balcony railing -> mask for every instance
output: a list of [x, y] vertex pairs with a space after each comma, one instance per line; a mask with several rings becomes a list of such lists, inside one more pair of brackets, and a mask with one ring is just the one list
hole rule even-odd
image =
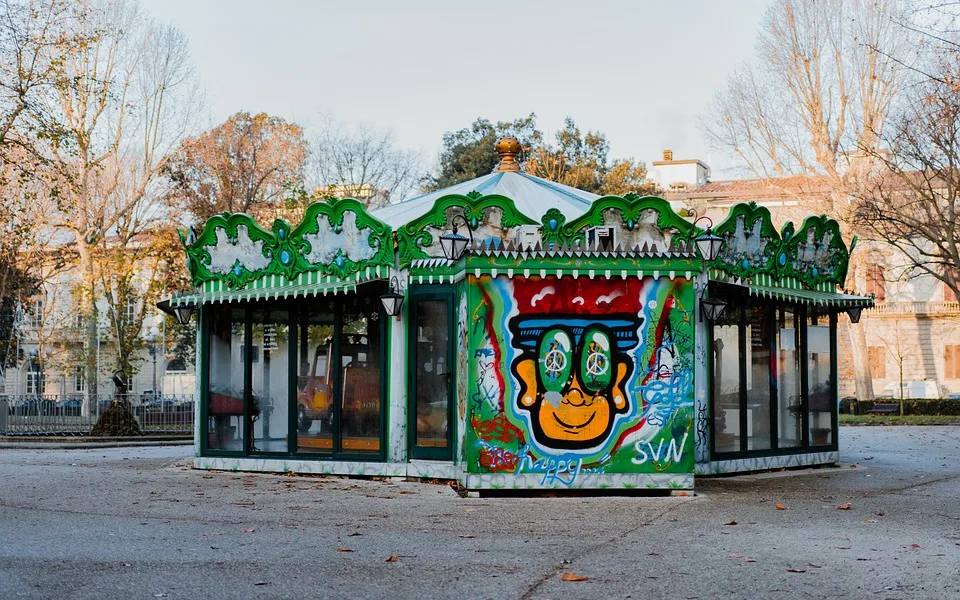
[[960, 315], [960, 302], [954, 301], [930, 301], [928, 302], [877, 302], [874, 308], [864, 315]]

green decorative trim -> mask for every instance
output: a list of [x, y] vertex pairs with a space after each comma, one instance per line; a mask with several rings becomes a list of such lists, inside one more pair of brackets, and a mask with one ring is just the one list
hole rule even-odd
[[685, 246], [689, 244], [696, 230], [691, 223], [675, 213], [666, 200], [653, 196], [641, 197], [635, 194], [629, 193], [624, 196], [604, 196], [594, 201], [586, 213], [568, 223], [558, 210], [552, 208], [545, 214], [542, 224], [542, 238], [545, 245], [553, 244], [568, 245], [575, 243], [585, 243], [587, 228], [605, 225], [604, 213], [608, 211], [618, 211], [623, 225], [627, 231], [633, 231], [642, 221], [644, 212], [650, 210], [657, 212], [656, 226], [662, 231], [674, 231], [673, 244]]
[[847, 271], [850, 253], [843, 241], [838, 222], [823, 215], [807, 217], [797, 232], [793, 223], [787, 222], [778, 233], [772, 223], [769, 210], [753, 202], [733, 206], [724, 221], [715, 228], [715, 233], [726, 240], [720, 255], [710, 266], [714, 269], [734, 278], [747, 279], [763, 275], [776, 280], [795, 280], [812, 289], [843, 286]]
[[399, 263], [402, 269], [416, 259], [432, 258], [424, 249], [439, 243], [428, 229], [443, 230], [452, 228], [451, 221], [457, 213], [462, 215], [474, 231], [483, 224], [486, 211], [491, 208], [496, 208], [502, 211], [501, 227], [506, 230], [521, 225], [536, 225], [535, 221], [518, 210], [513, 200], [501, 195], [483, 195], [475, 191], [465, 195], [448, 195], [437, 199], [432, 209], [424, 215], [400, 227], [397, 232]]
[[393, 247], [390, 227], [369, 214], [361, 202], [347, 198], [313, 203], [306, 210], [303, 221], [294, 229], [283, 219], [275, 220], [270, 231], [263, 228], [251, 216], [241, 213], [226, 213], [209, 218], [198, 237], [192, 230], [178, 233], [187, 253], [187, 264], [195, 286], [199, 286], [208, 281], [219, 281], [231, 288], [241, 288], [268, 275], [278, 275], [292, 281], [304, 273], [318, 272], [332, 277], [346, 278], [367, 268], [392, 265]]

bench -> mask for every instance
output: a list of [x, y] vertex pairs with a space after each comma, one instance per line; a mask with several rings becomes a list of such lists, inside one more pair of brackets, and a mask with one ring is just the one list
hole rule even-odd
[[890, 415], [899, 415], [900, 411], [900, 407], [899, 403], [874, 403], [872, 407], [867, 411], [867, 414]]

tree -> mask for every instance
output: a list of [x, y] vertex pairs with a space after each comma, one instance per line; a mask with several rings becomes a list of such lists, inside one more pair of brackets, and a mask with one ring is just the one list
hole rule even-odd
[[308, 170], [311, 178], [308, 187], [333, 196], [349, 196], [365, 202], [369, 208], [375, 208], [404, 199], [416, 188], [423, 176], [420, 155], [414, 152], [395, 147], [391, 131], [378, 131], [366, 125], [359, 125], [352, 132], [331, 118], [325, 118], [318, 134], [312, 141]]
[[[904, 71], [893, 57], [905, 54], [909, 35], [897, 22], [908, 20], [904, 3], [897, 0], [777, 0], [764, 16], [757, 44], [757, 62], [738, 67], [702, 122], [703, 131], [712, 144], [739, 157], [747, 169], [776, 188], [779, 177], [793, 174], [814, 175], [827, 181], [831, 191], [826, 198], [799, 197], [802, 209], [810, 213], [828, 212], [855, 230], [847, 201], [857, 189], [863, 161], [859, 161], [865, 148], [876, 150], [881, 132], [904, 81]], [[861, 326], [847, 325], [854, 359], [857, 395], [862, 399], [873, 399], [865, 335]], [[784, 187], [785, 193], [794, 194], [796, 189]]]
[[186, 211], [194, 219], [201, 222], [210, 216], [223, 212], [245, 212], [257, 216], [261, 213], [273, 213], [281, 208], [284, 194], [291, 189], [302, 187], [304, 166], [307, 156], [307, 146], [301, 126], [263, 113], [252, 115], [246, 112], [239, 112], [211, 130], [184, 141], [164, 167], [171, 184], [168, 199], [172, 206]]
[[630, 192], [646, 195], [656, 192], [656, 186], [647, 181], [647, 171], [644, 163], [628, 159], [609, 160], [609, 143], [604, 133], [588, 131], [584, 136], [571, 117], [566, 117], [564, 126], [555, 136], [555, 145], [546, 143], [538, 137], [536, 145], [529, 151], [529, 157], [524, 167], [525, 171], [533, 175], [600, 195], [622, 195]]
[[857, 197], [856, 213], [868, 239], [880, 241], [896, 248], [910, 271], [925, 274], [942, 281], [960, 301], [960, 45], [937, 37], [943, 43], [932, 50], [933, 64], [917, 69], [924, 79], [904, 92], [902, 107], [879, 137], [883, 142], [883, 150], [864, 149], [877, 163]]
[[536, 128], [536, 115], [532, 112], [529, 116], [509, 122], [500, 121], [495, 124], [484, 118], [478, 118], [469, 127], [452, 132], [446, 132], [443, 136], [443, 147], [440, 154], [438, 173], [423, 179], [423, 187], [429, 191], [441, 189], [491, 173], [501, 159], [493, 147], [500, 137], [511, 135], [519, 140], [526, 153], [537, 144], [542, 135]]
[[[41, 173], [49, 192], [36, 206], [46, 226], [71, 237], [77, 255], [79, 283], [89, 348], [97, 343], [97, 250], [114, 231], [135, 232], [160, 216], [158, 200], [163, 190], [161, 172], [171, 151], [193, 125], [198, 103], [186, 38], [175, 27], [158, 25], [141, 11], [139, 4], [131, 0], [105, 0], [89, 3], [69, 3], [70, 11], [63, 22], [66, 35], [84, 40], [57, 65], [61, 84], [44, 90], [43, 100], [56, 124], [56, 136], [40, 136], [30, 150], [43, 166]], [[94, 360], [87, 359], [88, 410], [92, 407], [97, 385]]]
[[426, 189], [436, 190], [491, 173], [501, 160], [494, 147], [497, 139], [511, 134], [520, 141], [523, 150], [520, 160], [524, 172], [593, 193], [622, 195], [629, 192], [645, 195], [657, 192], [656, 187], [647, 180], [647, 172], [645, 164], [631, 158], [609, 160], [609, 143], [604, 133], [589, 131], [583, 135], [572, 118], [567, 117], [561, 130], [556, 133], [553, 143], [546, 142], [543, 134], [536, 126], [536, 115], [532, 112], [528, 117], [509, 122], [492, 123], [486, 119], [479, 118], [468, 128], [445, 133], [439, 173], [426, 181]]

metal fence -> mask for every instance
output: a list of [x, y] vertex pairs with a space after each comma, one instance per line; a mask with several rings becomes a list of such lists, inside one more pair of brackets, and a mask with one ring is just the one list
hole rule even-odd
[[125, 397], [114, 395], [96, 397], [92, 410], [84, 410], [84, 404], [89, 401], [82, 396], [34, 395], [0, 395], [0, 435], [13, 436], [89, 436], [98, 424], [104, 429], [121, 421], [129, 423], [131, 418], [135, 421], [141, 435], [192, 434], [194, 421], [194, 395], [164, 396], [129, 395]]

